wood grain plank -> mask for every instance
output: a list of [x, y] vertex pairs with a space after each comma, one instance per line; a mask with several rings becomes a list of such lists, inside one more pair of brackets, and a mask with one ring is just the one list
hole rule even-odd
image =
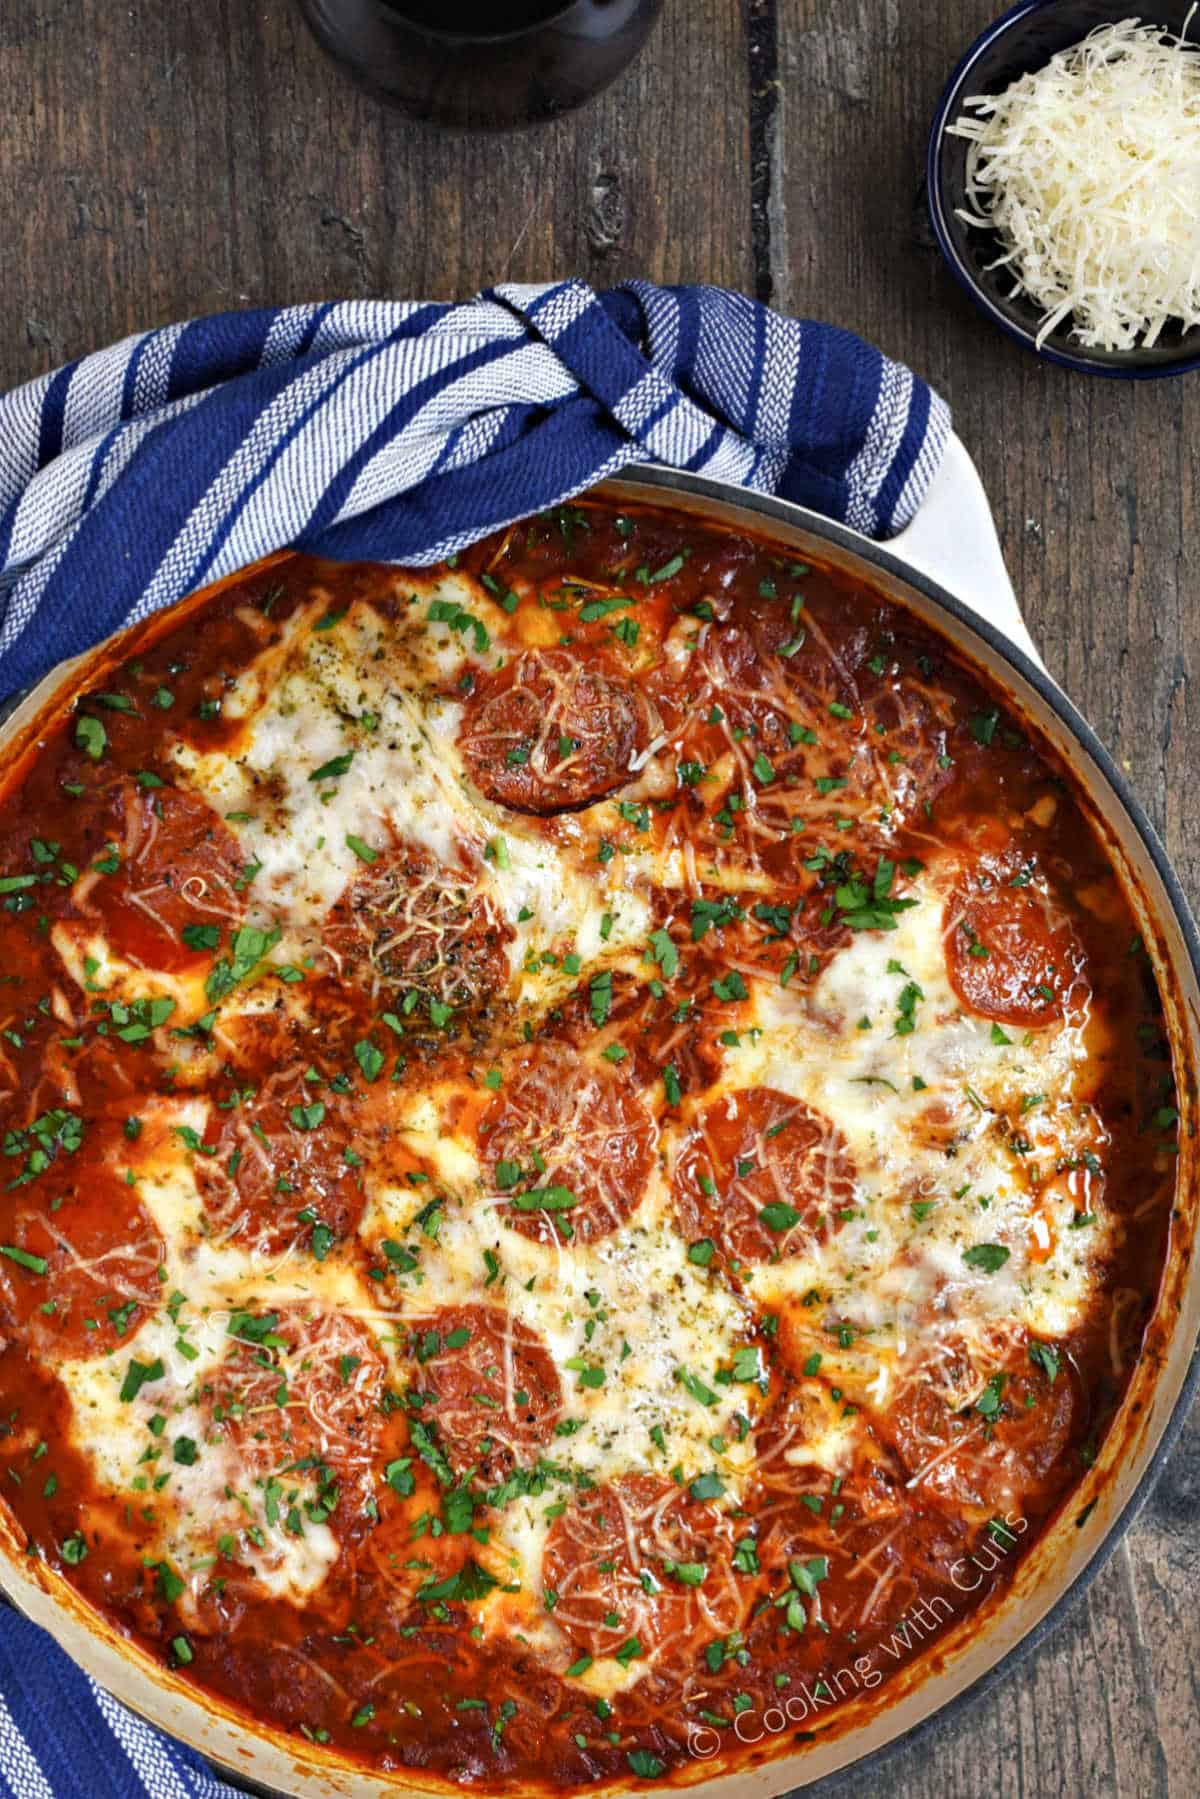
[[[1194, 901], [1200, 893], [1200, 820], [1190, 800], [1200, 756], [1200, 711], [1195, 696], [1200, 549], [1196, 536], [1200, 388], [1193, 379], [1134, 384], [1083, 377], [1042, 364], [994, 330], [961, 293], [934, 248], [918, 203], [927, 130], [943, 83], [969, 41], [995, 16], [995, 0], [851, 0], [834, 10], [820, 0], [777, 0], [780, 92], [770, 201], [771, 269], [776, 304], [855, 328], [930, 378], [952, 403], [957, 427], [981, 468], [1014, 582], [1045, 658], [1123, 765], [1165, 840]], [[1200, 1752], [1194, 1732], [1200, 1674], [1200, 1620], [1188, 1600], [1200, 1569], [1193, 1526], [1200, 1501], [1200, 1428], [1193, 1424], [1123, 1549], [1066, 1624], [998, 1691], [893, 1765], [901, 1791], [915, 1799], [953, 1794], [1193, 1794], [1200, 1789]], [[847, 1799], [876, 1784], [868, 1777], [845, 1783]]]
[[880, 1792], [899, 1792], [909, 1799], [1052, 1799], [1094, 1792], [1108, 1799], [1165, 1799], [1171, 1794], [1165, 1752], [1157, 1734], [1154, 1686], [1139, 1644], [1130, 1557], [1121, 1549], [1044, 1649], [1032, 1656], [987, 1695], [898, 1752], [886, 1766], [849, 1774], [835, 1786], [836, 1799], [878, 1799]]
[[[0, 386], [128, 331], [195, 312], [340, 294], [456, 296], [493, 280], [579, 273], [603, 283], [635, 272], [666, 280], [714, 279], [858, 329], [927, 374], [949, 398], [996, 507], [1007, 559], [1047, 659], [1125, 763], [1195, 895], [1200, 891], [1200, 825], [1189, 799], [1200, 734], [1193, 684], [1199, 571], [1197, 383], [1124, 384], [1090, 381], [1039, 365], [990, 329], [958, 291], [922, 231], [916, 204], [927, 124], [948, 69], [996, 9], [995, 0], [743, 0], [715, 0], [672, 4], [640, 64], [588, 110], [538, 131], [489, 140], [416, 128], [357, 92], [316, 49], [289, 0], [209, 0], [205, 7], [114, 6], [104, 0], [31, 0], [0, 12], [2, 294]], [[1200, 1788], [1194, 1721], [1200, 1694], [1200, 1629], [1191, 1597], [1199, 1570], [1200, 1425], [1193, 1423], [1127, 1545], [1062, 1629], [993, 1694], [878, 1771], [841, 1782], [848, 1799], [896, 1786], [907, 1795], [1050, 1799], [1089, 1792], [1188, 1799]]]
[[1168, 1799], [1191, 1799], [1197, 1789], [1196, 1719], [1200, 1711], [1200, 1635], [1196, 1627], [1195, 1597], [1200, 1570], [1200, 1419], [1193, 1414], [1132, 1536], [1129, 1547], [1138, 1620], [1154, 1685], [1157, 1723], [1165, 1757]]
[[499, 279], [537, 280], [574, 273], [604, 284], [636, 273], [667, 281], [710, 280], [745, 288], [754, 282], [749, 226], [748, 75], [741, 7], [733, 0], [669, 7], [640, 61], [590, 107], [539, 129], [492, 138], [420, 128], [358, 91], [315, 45], [291, 0], [210, 0], [206, 6], [114, 6], [103, 0], [28, 0], [18, 20], [0, 20], [0, 88], [17, 98], [0, 144], [0, 207], [5, 275], [0, 323], [0, 386], [139, 328], [208, 310], [339, 296], [457, 297]]

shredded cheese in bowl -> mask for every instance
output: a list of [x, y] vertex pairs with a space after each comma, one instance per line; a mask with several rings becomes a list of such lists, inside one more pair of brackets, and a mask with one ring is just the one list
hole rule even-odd
[[1101, 27], [998, 95], [970, 97], [950, 132], [968, 140], [967, 205], [956, 213], [967, 224], [998, 233], [1005, 253], [988, 266], [1011, 269], [1014, 294], [1026, 295], [1043, 313], [1037, 347], [1069, 317], [1073, 337], [1084, 347], [1109, 351], [1151, 347], [1169, 324], [1186, 330], [1200, 323], [1200, 48], [1160, 28], [1131, 19]]

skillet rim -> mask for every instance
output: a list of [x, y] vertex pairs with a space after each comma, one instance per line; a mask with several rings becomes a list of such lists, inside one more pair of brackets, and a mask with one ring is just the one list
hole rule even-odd
[[[979, 638], [998, 659], [1016, 671], [1078, 743], [1128, 821], [1161, 884], [1193, 978], [1200, 989], [1200, 933], [1182, 884], [1135, 790], [1090, 724], [1046, 670], [999, 628], [936, 580], [885, 546], [800, 504], [708, 477], [649, 464], [633, 464], [586, 490], [589, 496], [616, 498], [615, 488], [648, 504], [669, 504], [672, 495], [696, 497], [825, 540], [913, 589], [956, 625]], [[854, 1775], [879, 1770], [911, 1745], [927, 1741], [950, 1726], [1031, 1656], [1085, 1595], [1143, 1509], [1176, 1446], [1200, 1386], [1200, 1328], [1186, 1370], [1142, 1474], [1085, 1563], [1050, 1607], [991, 1665], [911, 1727], [816, 1779], [785, 1790], [780, 1799], [800, 1794], [831, 1798]], [[221, 1776], [232, 1781], [238, 1790], [274, 1799], [279, 1793], [209, 1752], [188, 1744]], [[47, 701], [67, 665], [59, 665], [28, 691], [0, 703], [0, 754], [4, 750], [9, 717], [27, 698], [45, 688]], [[796, 1756], [783, 1755], [733, 1772], [749, 1774], [774, 1766], [783, 1770]], [[0, 1571], [0, 1601], [27, 1615], [6, 1590]], [[680, 1792], [702, 1795], [708, 1783], [702, 1781]], [[140, 1712], [157, 1729], [165, 1727]]]

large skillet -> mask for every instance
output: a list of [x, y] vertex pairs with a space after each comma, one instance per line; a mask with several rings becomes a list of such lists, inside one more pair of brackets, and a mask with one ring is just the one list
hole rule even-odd
[[[1036, 725], [1068, 764], [1126, 885], [1158, 975], [1179, 1078], [1180, 1158], [1177, 1219], [1158, 1305], [1124, 1405], [1084, 1483], [1024, 1561], [997, 1602], [932, 1641], [930, 1655], [872, 1696], [872, 1710], [811, 1745], [736, 1773], [710, 1777], [705, 1758], [711, 1746], [698, 1738], [690, 1776], [708, 1799], [767, 1799], [822, 1780], [867, 1756], [876, 1757], [944, 1709], [989, 1684], [1041, 1639], [1112, 1552], [1144, 1500], [1183, 1423], [1200, 1369], [1192, 1354], [1200, 1322], [1200, 1274], [1190, 1267], [1196, 1208], [1195, 1071], [1200, 1065], [1200, 942], [1183, 893], [1143, 810], [1105, 748], [1038, 662], [1006, 577], [981, 486], [963, 447], [953, 439], [942, 472], [915, 523], [886, 549], [801, 507], [686, 474], [642, 469], [599, 490], [615, 503], [649, 502], [770, 539], [793, 553], [830, 565], [913, 612], [981, 670], [1014, 709]], [[446, 1789], [351, 1767], [318, 1748], [247, 1721], [188, 1688], [95, 1616], [63, 1581], [23, 1555], [0, 1516], [0, 1580], [13, 1601], [53, 1634], [85, 1671], [145, 1717], [201, 1750], [245, 1782], [306, 1799], [379, 1799], [380, 1795], [445, 1793]], [[37, 719], [64, 683], [87, 669], [91, 656], [47, 676], [0, 728], [0, 758], [35, 735]], [[824, 1719], [767, 1715], [772, 1742]]]

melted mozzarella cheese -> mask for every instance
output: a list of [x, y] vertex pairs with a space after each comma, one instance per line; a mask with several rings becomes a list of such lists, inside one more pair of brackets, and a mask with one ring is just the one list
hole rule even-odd
[[[204, 1228], [201, 1204], [181, 1133], [204, 1134], [208, 1107], [202, 1099], [158, 1100], [142, 1105], [142, 1136], [122, 1157], [135, 1176], [138, 1195], [165, 1240], [162, 1284], [166, 1308], [142, 1322], [109, 1357], [56, 1360], [55, 1371], [73, 1400], [71, 1432], [76, 1448], [91, 1462], [101, 1487], [117, 1495], [146, 1495], [140, 1509], [148, 1540], [187, 1584], [192, 1608], [210, 1570], [219, 1536], [236, 1538], [239, 1560], [270, 1595], [298, 1602], [321, 1585], [340, 1550], [329, 1524], [303, 1516], [301, 1530], [289, 1526], [283, 1512], [265, 1504], [261, 1483], [247, 1480], [237, 1444], [227, 1438], [199, 1397], [227, 1353], [234, 1311], [309, 1306], [360, 1319], [372, 1333], [386, 1360], [395, 1363], [395, 1326], [392, 1317], [374, 1307], [353, 1266], [333, 1258], [322, 1265], [291, 1250], [272, 1261], [211, 1238]], [[163, 1369], [126, 1401], [120, 1393], [133, 1361]], [[178, 1461], [172, 1447], [180, 1438], [197, 1446], [194, 1462]], [[308, 1494], [312, 1480], [294, 1475], [285, 1484]]]
[[[511, 1499], [495, 1517], [486, 1564], [499, 1580], [519, 1586], [519, 1596], [493, 1594], [482, 1614], [486, 1630], [510, 1635], [515, 1615], [563, 1668], [574, 1659], [542, 1611], [541, 1556], [554, 1517], [551, 1508], [580, 1476], [595, 1484], [649, 1468], [687, 1482], [706, 1472], [718, 1473], [733, 1504], [744, 1492], [753, 1467], [753, 1422], [764, 1401], [757, 1383], [730, 1380], [734, 1351], [745, 1343], [751, 1320], [733, 1293], [689, 1263], [683, 1242], [670, 1222], [659, 1176], [631, 1222], [591, 1245], [543, 1245], [501, 1224], [493, 1208], [477, 1200], [447, 1205], [438, 1228], [436, 1254], [422, 1256], [420, 1268], [397, 1283], [406, 1292], [400, 1316], [425, 1317], [438, 1308], [481, 1301], [503, 1304], [546, 1345], [560, 1373], [564, 1394], [563, 1420], [544, 1455], [568, 1477], [539, 1496]], [[377, 1225], [402, 1231], [426, 1200], [393, 1192], [378, 1209]], [[633, 1684], [644, 1669], [612, 1663], [595, 1692]], [[482, 1249], [490, 1249], [498, 1270], [489, 1289]], [[596, 1371], [604, 1373], [601, 1387], [586, 1384]]]
[[[201, 753], [179, 740], [172, 747], [177, 774], [227, 818], [255, 875], [247, 897], [255, 914], [284, 927], [272, 960], [285, 963], [312, 954], [328, 911], [365, 866], [352, 838], [377, 855], [396, 840], [416, 846], [449, 868], [470, 867], [470, 878], [515, 933], [509, 960], [524, 999], [554, 994], [565, 954], [591, 957], [602, 947], [601, 922], [607, 916], [609, 949], [642, 942], [649, 927], [649, 907], [623, 860], [610, 864], [599, 883], [579, 866], [580, 827], [567, 821], [554, 842], [510, 815], [495, 824], [468, 789], [456, 742], [462, 707], [428, 690], [415, 694], [422, 675], [446, 682], [467, 660], [463, 639], [444, 625], [395, 633], [371, 604], [357, 603], [328, 630], [318, 630], [324, 608], [317, 598], [289, 619], [281, 644], [263, 652], [239, 680], [223, 711], [243, 728], [229, 749]], [[460, 584], [427, 588], [445, 604], [454, 604]], [[313, 773], [349, 756], [344, 772], [313, 781]]]
[[[400, 1315], [423, 1316], [433, 1309], [480, 1301], [502, 1303], [546, 1344], [562, 1374], [570, 1429], [553, 1448], [555, 1461], [599, 1481], [660, 1460], [665, 1468], [679, 1463], [689, 1475], [715, 1466], [709, 1438], [728, 1432], [730, 1439], [720, 1470], [736, 1482], [748, 1468], [749, 1452], [736, 1438], [735, 1414], [755, 1411], [757, 1388], [722, 1384], [717, 1375], [746, 1336], [748, 1317], [735, 1296], [688, 1263], [685, 1247], [652, 1193], [629, 1223], [590, 1245], [543, 1245], [506, 1226], [493, 1205], [476, 1200], [445, 1204], [437, 1231], [437, 1251], [398, 1283], [405, 1295]], [[427, 1202], [426, 1193], [384, 1188], [375, 1192], [375, 1229], [401, 1233]], [[712, 1405], [698, 1400], [680, 1377], [680, 1370], [695, 1377], [714, 1394]], [[581, 1378], [585, 1369], [604, 1371], [603, 1385], [593, 1386]], [[499, 1273], [490, 1273], [482, 1249], [490, 1249]], [[469, 1154], [460, 1144], [461, 1167]]]
[[[787, 1307], [855, 1396], [882, 1406], [887, 1401], [886, 1365], [919, 1347], [934, 1317], [969, 1335], [1005, 1321], [1051, 1338], [1067, 1333], [1083, 1316], [1114, 1227], [1103, 1215], [1085, 1231], [1074, 1228], [1074, 1206], [1065, 1185], [1035, 1205], [1026, 1177], [1027, 1164], [1070, 1161], [1096, 1145], [1097, 1121], [1088, 1101], [1104, 1046], [1072, 1025], [994, 1033], [990, 1022], [964, 1013], [948, 979], [941, 934], [943, 887], [935, 868], [911, 888], [918, 905], [900, 915], [895, 931], [863, 931], [831, 961], [807, 1000], [795, 1000], [783, 989], [762, 987], [755, 1003], [760, 1036], [729, 1055], [723, 1091], [761, 1083], [793, 1095], [838, 1124], [857, 1174], [855, 1204], [829, 1223], [809, 1252], [755, 1271], [750, 1284], [759, 1303]], [[912, 981], [921, 989], [913, 1029], [897, 1031], [900, 993]], [[965, 1253], [985, 1244], [1010, 1252], [995, 1270], [971, 1265]], [[851, 1352], [824, 1332], [831, 1318], [847, 1325], [856, 1343]], [[1009, 1123], [1015, 1112], [1029, 1151], [1015, 1155]], [[810, 1328], [797, 1304], [816, 1292]]]
[[175, 973], [145, 968], [117, 954], [101, 930], [81, 919], [65, 919], [54, 922], [49, 939], [71, 979], [83, 993], [109, 1004], [115, 1002], [130, 1003], [149, 998], [165, 998], [175, 1002], [169, 1021], [173, 1027], [191, 1024], [208, 1009], [203, 974]]
[[[287, 625], [288, 653], [271, 684], [251, 683], [240, 713], [243, 729], [229, 751], [197, 752], [177, 742], [173, 757], [181, 775], [228, 814], [249, 862], [255, 865], [253, 903], [300, 926], [319, 927], [330, 908], [364, 864], [350, 837], [377, 853], [388, 848], [392, 832], [453, 866], [461, 849], [480, 855], [486, 842], [482, 822], [469, 804], [443, 743], [456, 734], [460, 708], [426, 695], [420, 708], [397, 674], [385, 624], [373, 607], [359, 604], [327, 631], [316, 630], [319, 614], [313, 605], [298, 611]], [[347, 757], [343, 772], [314, 780], [312, 776]]]
[[[72, 1434], [76, 1447], [90, 1459], [101, 1486], [116, 1494], [140, 1497], [141, 1522], [153, 1547], [147, 1559], [163, 1559], [184, 1580], [192, 1619], [196, 1597], [207, 1583], [221, 1536], [236, 1538], [240, 1556], [262, 1588], [274, 1597], [299, 1601], [321, 1585], [340, 1550], [330, 1525], [305, 1518], [301, 1531], [288, 1529], [282, 1510], [265, 1507], [261, 1491], [247, 1481], [238, 1445], [226, 1438], [197, 1398], [203, 1382], [220, 1364], [227, 1345], [228, 1312], [203, 1317], [182, 1331], [165, 1312], [143, 1324], [130, 1348], [103, 1358], [60, 1362], [55, 1370], [72, 1398]], [[145, 1381], [132, 1400], [120, 1396], [132, 1358], [146, 1365], [162, 1364], [162, 1377]], [[191, 1444], [194, 1461], [179, 1458], [179, 1444]]]

